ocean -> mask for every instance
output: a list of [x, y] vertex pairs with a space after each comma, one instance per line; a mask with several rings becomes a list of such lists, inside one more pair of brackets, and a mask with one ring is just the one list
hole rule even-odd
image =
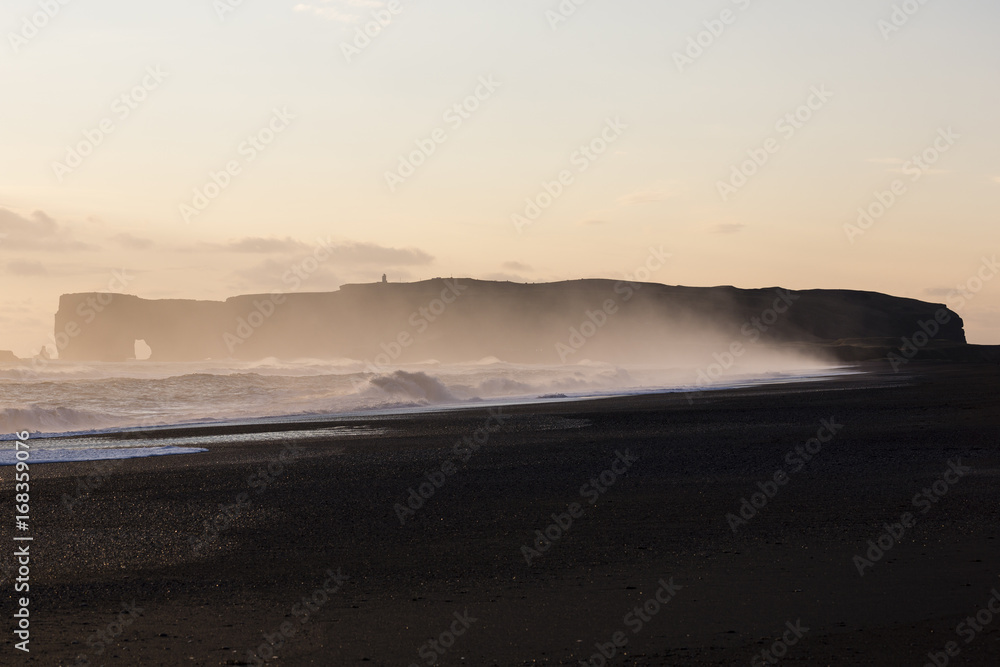
[[[695, 382], [697, 369], [626, 366], [594, 362], [549, 366], [511, 364], [492, 357], [465, 364], [444, 364], [433, 361], [390, 368], [375, 368], [363, 361], [306, 359], [290, 361], [271, 359], [256, 361], [78, 363], [53, 360], [43, 365], [23, 364], [0, 366], [0, 438], [11, 441], [18, 432], [28, 432], [36, 443], [41, 439], [51, 461], [185, 453], [198, 441], [156, 442], [159, 449], [117, 438], [96, 449], [94, 435], [133, 429], [144, 430], [181, 425], [204, 425], [319, 418], [504, 404], [587, 399], [606, 396], [706, 389]], [[853, 371], [835, 365], [809, 364], [766, 370], [730, 372], [719, 378], [714, 389], [829, 377]]]

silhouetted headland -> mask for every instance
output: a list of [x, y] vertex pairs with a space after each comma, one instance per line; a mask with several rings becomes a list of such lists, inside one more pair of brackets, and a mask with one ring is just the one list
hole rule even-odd
[[412, 283], [349, 284], [334, 292], [242, 295], [219, 301], [169, 299], [149, 300], [130, 295], [91, 292], [63, 295], [54, 321], [59, 358], [82, 361], [123, 361], [134, 357], [135, 341], [144, 340], [151, 348], [153, 361], [182, 361], [230, 358], [249, 360], [268, 358], [370, 358], [378, 354], [400, 363], [425, 360], [464, 361], [495, 357], [511, 362], [552, 363], [569, 360], [641, 361], [681, 353], [690, 346], [753, 338], [766, 344], [822, 352], [832, 359], [851, 361], [880, 358], [915, 335], [929, 339], [920, 349], [922, 357], [977, 358], [983, 353], [967, 345], [961, 316], [942, 305], [866, 291], [704, 288], [593, 279], [541, 284], [527, 284], [459, 279], [435, 279]]

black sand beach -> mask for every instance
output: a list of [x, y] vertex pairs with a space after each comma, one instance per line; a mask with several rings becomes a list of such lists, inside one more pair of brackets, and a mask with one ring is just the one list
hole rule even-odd
[[[209, 445], [209, 453], [108, 463], [39, 465], [32, 467], [31, 654], [15, 652], [13, 633], [5, 632], [0, 664], [62, 665], [306, 665], [762, 665], [767, 658], [798, 665], [927, 665], [992, 665], [1000, 664], [1000, 613], [984, 612], [1000, 584], [1000, 366], [923, 363], [893, 374], [886, 366], [867, 366], [870, 373], [831, 381], [684, 396], [671, 394], [509, 408], [469, 410], [296, 426], [304, 430], [343, 424], [385, 429], [384, 433], [305, 441]], [[4, 549], [5, 608], [12, 609], [10, 549]], [[744, 500], [764, 505], [737, 521]], [[550, 544], [536, 543], [536, 530], [550, 532]], [[13, 470], [1, 472], [7, 489]]]

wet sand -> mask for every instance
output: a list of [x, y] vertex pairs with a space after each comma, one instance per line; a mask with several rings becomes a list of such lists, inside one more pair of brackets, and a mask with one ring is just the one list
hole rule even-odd
[[[0, 664], [60, 665], [299, 665], [601, 665], [601, 648], [615, 665], [750, 665], [781, 653], [781, 665], [923, 665], [953, 641], [954, 665], [1000, 665], [1000, 613], [976, 631], [955, 627], [986, 608], [1000, 582], [1000, 366], [913, 363], [898, 374], [874, 364], [868, 374], [829, 381], [700, 394], [693, 400], [670, 394], [428, 414], [297, 425], [311, 440], [208, 444], [209, 453], [102, 463], [39, 465], [32, 467], [31, 654], [15, 651], [10, 630], [4, 636]], [[5, 609], [14, 609], [9, 555], [3, 559]], [[332, 425], [376, 428], [378, 433], [317, 432]], [[10, 494], [12, 468], [1, 473]], [[265, 427], [228, 428], [233, 435]]]

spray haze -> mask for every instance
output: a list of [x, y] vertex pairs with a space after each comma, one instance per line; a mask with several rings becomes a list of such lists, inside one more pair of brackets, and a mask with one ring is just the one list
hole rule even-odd
[[[63, 432], [156, 424], [453, 406], [488, 402], [553, 400], [626, 393], [693, 390], [827, 374], [874, 343], [909, 334], [943, 307], [874, 293], [844, 291], [676, 287], [644, 282], [593, 279], [544, 284], [479, 281], [461, 278], [410, 283], [345, 285], [338, 292], [248, 295], [220, 301], [150, 300], [123, 294], [72, 294], [61, 297], [54, 335], [59, 359], [12, 363], [0, 368], [0, 379], [12, 400], [0, 416], [0, 429]], [[937, 335], [958, 344], [965, 340], [958, 316]], [[137, 349], [150, 356], [146, 361], [135, 360]]]

